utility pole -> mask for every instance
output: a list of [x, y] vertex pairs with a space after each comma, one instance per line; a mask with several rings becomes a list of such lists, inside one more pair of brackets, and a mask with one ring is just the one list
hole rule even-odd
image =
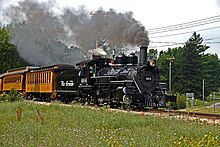
[[203, 88], [203, 103], [204, 105], [205, 93], [205, 80], [203, 78], [202, 82]]
[[175, 58], [171, 57], [166, 59], [169, 60], [169, 91], [171, 94], [172, 90], [172, 63], [174, 59]]

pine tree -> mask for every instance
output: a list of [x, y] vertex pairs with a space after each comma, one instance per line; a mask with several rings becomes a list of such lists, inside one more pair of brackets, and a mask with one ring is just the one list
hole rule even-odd
[[181, 57], [178, 61], [180, 66], [179, 69], [180, 72], [176, 78], [176, 84], [180, 86], [176, 87], [175, 86], [175, 91], [179, 91], [181, 93], [191, 92], [195, 93], [196, 96], [201, 96], [202, 92], [202, 88], [203, 70], [203, 58], [204, 53], [209, 47], [205, 45], [202, 45], [203, 40], [201, 36], [200, 38], [200, 34], [196, 34], [196, 32], [194, 32], [191, 37], [185, 44], [182, 49], [181, 53]]

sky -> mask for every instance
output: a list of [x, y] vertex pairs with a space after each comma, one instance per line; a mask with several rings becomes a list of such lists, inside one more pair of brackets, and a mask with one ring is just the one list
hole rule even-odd
[[[112, 8], [120, 12], [132, 11], [135, 19], [139, 21], [144, 27], [145, 25], [146, 30], [161, 27], [183, 23], [202, 19], [219, 15], [220, 13], [220, 0], [159, 0], [119, 0], [121, 1], [115, 0], [76, 0], [72, 1], [68, 0], [58, 0], [60, 6], [72, 6], [85, 5], [89, 10], [94, 11], [101, 7], [102, 7], [106, 10]], [[186, 41], [190, 37], [192, 33], [162, 37], [156, 37], [161, 36], [173, 34], [177, 34], [187, 32], [195, 31], [220, 26], [220, 22], [216, 22], [218, 23], [214, 23], [207, 25], [203, 25], [200, 27], [195, 27], [187, 29], [180, 30], [164, 33], [152, 34], [151, 35], [149, 31], [149, 37], [151, 42], [148, 48], [152, 48], [156, 47], [159, 50], [165, 50], [169, 47], [174, 47], [177, 45], [171, 46], [167, 46], [174, 43], [173, 42], [182, 43]], [[197, 33], [200, 33], [204, 39], [208, 39], [220, 36], [220, 28], [216, 29], [212, 29], [207, 31], [200, 31]], [[220, 57], [220, 45], [217, 43], [206, 44], [211, 47], [206, 51], [212, 53], [217, 53]], [[212, 40], [216, 42], [220, 41], [220, 37], [219, 40]], [[162, 43], [164, 42], [170, 42], [172, 43]], [[156, 38], [150, 38], [154, 36]], [[152, 43], [157, 42], [159, 43]]]
[[[196, 31], [200, 34], [210, 47], [211, 48], [206, 51], [212, 53], [217, 53], [220, 58], [220, 44], [217, 42], [220, 42], [220, 28], [216, 27], [220, 26], [220, 22], [210, 23], [212, 24], [203, 25], [186, 29], [171, 31], [164, 33], [158, 33], [154, 34], [147, 30], [149, 30], [166, 26], [179, 24], [202, 19], [211, 17], [216, 16], [220, 14], [220, 0], [158, 0], [96, 0], [52, 0], [57, 2], [57, 10], [62, 9], [65, 7], [73, 8], [77, 8], [83, 4], [88, 11], [89, 12], [95, 12], [101, 7], [106, 11], [113, 9], [118, 12], [124, 13], [132, 10], [134, 19], [140, 22], [145, 28], [148, 32], [150, 41], [149, 48], [156, 48], [160, 51], [161, 50], [165, 50], [169, 47], [174, 47], [182, 44], [174, 45], [171, 44], [183, 43], [187, 41], [191, 35], [193, 31]], [[10, 5], [11, 3], [15, 4], [18, 0], [0, 0], [1, 5], [4, 6]], [[207, 28], [209, 30], [203, 31], [198, 31], [199, 30], [203, 30]], [[48, 1], [46, 0], [38, 0], [41, 1]], [[209, 29], [214, 27], [216, 29]], [[180, 34], [178, 35], [171, 35], [173, 34]], [[191, 33], [184, 33], [189, 32]]]
[[[64, 6], [75, 7], [79, 5], [84, 5], [91, 11], [96, 11], [99, 7], [103, 7], [106, 11], [110, 8], [114, 9], [119, 12], [133, 11], [133, 17], [138, 21], [144, 26], [146, 30], [184, 23], [211, 17], [220, 15], [220, 0], [119, 0], [76, 0], [57, 0], [60, 6]], [[187, 41], [192, 34], [191, 32], [195, 31], [201, 34], [204, 40], [208, 40], [212, 38], [218, 38], [213, 40], [205, 43], [211, 47], [206, 52], [213, 53], [217, 53], [220, 58], [220, 44], [217, 42], [220, 42], [220, 28], [213, 29], [208, 29], [210, 28], [216, 27], [220, 26], [220, 22], [217, 22], [209, 24], [175, 31], [171, 31], [164, 33], [151, 34], [149, 31], [149, 38], [151, 42], [148, 48], [152, 48], [156, 47], [159, 50], [165, 50], [169, 47], [174, 47], [182, 44], [175, 45], [171, 42], [179, 43], [183, 43]], [[168, 36], [162, 37], [156, 37], [161, 36], [173, 34], [185, 33], [186, 32], [190, 32], [185, 34]], [[203, 31], [197, 31], [205, 29], [209, 30]], [[156, 41], [158, 43], [152, 43]]]

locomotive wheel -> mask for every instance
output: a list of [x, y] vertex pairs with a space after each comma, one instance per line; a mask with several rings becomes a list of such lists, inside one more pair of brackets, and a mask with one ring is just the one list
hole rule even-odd
[[131, 108], [131, 101], [132, 103], [131, 96], [129, 95], [124, 95], [123, 97], [123, 101], [122, 106], [123, 110], [130, 110]]
[[117, 108], [121, 107], [121, 104], [117, 101], [110, 101], [109, 104], [110, 108]]

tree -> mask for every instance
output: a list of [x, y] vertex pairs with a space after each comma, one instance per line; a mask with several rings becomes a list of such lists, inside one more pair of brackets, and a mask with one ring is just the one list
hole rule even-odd
[[196, 32], [194, 32], [191, 37], [185, 44], [182, 51], [182, 57], [180, 61], [182, 64], [180, 71], [181, 71], [181, 76], [178, 82], [181, 85], [176, 89], [179, 91], [181, 91], [181, 93], [191, 92], [195, 93], [196, 96], [201, 96], [202, 94], [202, 86], [203, 70], [202, 72], [203, 66], [203, 58], [204, 53], [209, 47], [205, 45], [202, 45], [203, 40], [200, 36], [200, 34], [196, 34]]
[[194, 92], [197, 97], [202, 95], [202, 89], [203, 69], [204, 68], [203, 59], [204, 53], [209, 47], [205, 45], [202, 45], [203, 40], [200, 36], [200, 35], [194, 32], [190, 38], [184, 45], [183, 47], [173, 48], [175, 49], [170, 50], [170, 55], [172, 55], [175, 59], [174, 63], [172, 66], [172, 75], [173, 91], [179, 93], [184, 94], [187, 92]]
[[9, 36], [7, 28], [0, 28], [0, 72], [4, 72], [8, 70], [9, 69], [16, 68], [22, 66], [28, 65], [28, 64], [25, 60], [20, 57], [18, 52], [17, 51], [15, 46], [9, 42]]
[[169, 83], [169, 63], [168, 58], [173, 57], [174, 59], [172, 63], [172, 91], [176, 93], [184, 94], [187, 92], [193, 92], [197, 98], [202, 96], [202, 80], [205, 79], [205, 96], [209, 95], [212, 91], [218, 91], [220, 87], [220, 73], [219, 75], [220, 67], [220, 61], [217, 54], [206, 54], [204, 53], [209, 47], [205, 45], [202, 45], [203, 40], [199, 34], [193, 33], [189, 40], [185, 43], [183, 47], [170, 48], [166, 51], [161, 51], [158, 60], [158, 64], [161, 70], [161, 80], [164, 82]]
[[157, 59], [158, 53], [157, 49], [149, 49], [147, 55], [149, 59]]
[[220, 60], [218, 58], [217, 54], [207, 54], [203, 56], [203, 78], [205, 81], [205, 94], [206, 96], [210, 94], [210, 93], [214, 91], [218, 91], [220, 86], [220, 73], [219, 75], [220, 67]]
[[182, 48], [180, 47], [176, 47], [178, 48], [168, 48], [168, 50], [166, 51], [161, 51], [159, 55], [158, 61], [158, 65], [160, 69], [161, 81], [168, 83], [169, 83], [169, 61], [170, 63], [169, 59], [172, 58], [173, 58], [172, 63], [172, 82], [173, 84], [175, 80], [175, 76], [178, 72], [178, 67], [180, 67], [179, 62], [177, 62], [181, 57], [180, 53], [181, 53]]

